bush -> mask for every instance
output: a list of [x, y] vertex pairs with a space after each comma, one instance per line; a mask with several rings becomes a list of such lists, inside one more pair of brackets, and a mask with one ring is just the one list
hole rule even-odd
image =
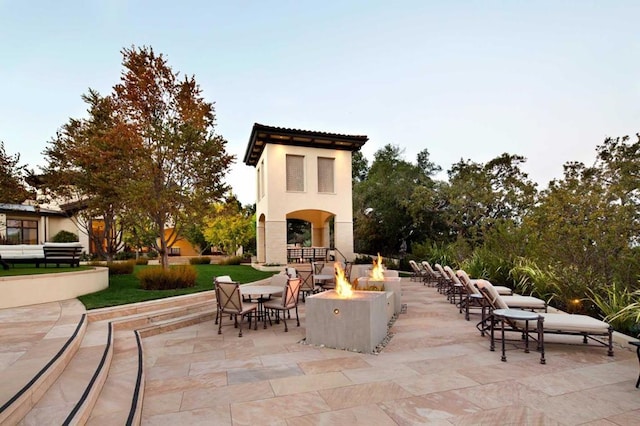
[[197, 274], [196, 270], [190, 265], [177, 265], [165, 270], [161, 266], [144, 268], [136, 275], [140, 283], [141, 288], [147, 290], [164, 290], [194, 287], [196, 282]]
[[136, 263], [135, 261], [129, 260], [131, 261], [107, 262], [107, 266], [109, 269], [109, 275], [125, 275], [132, 274]]
[[373, 258], [367, 255], [357, 255], [354, 260], [354, 264], [372, 264], [373, 262]]
[[146, 258], [139, 258], [135, 260], [135, 264], [138, 265], [148, 265], [149, 260]]
[[154, 250], [149, 250], [146, 255], [147, 258], [150, 259], [154, 259], [158, 258], [158, 253]]
[[203, 265], [210, 264], [211, 262], [211, 258], [207, 256], [202, 256], [198, 257], [193, 257], [189, 259], [189, 263], [192, 265]]
[[53, 236], [53, 237], [51, 241], [57, 243], [78, 242], [79, 240], [78, 235], [71, 232], [63, 230], [62, 230]]
[[123, 251], [116, 253], [114, 256], [114, 260], [127, 260], [134, 259], [136, 255], [134, 252], [128, 251]]
[[239, 265], [242, 263], [243, 257], [241, 256], [230, 256], [220, 260], [219, 263], [221, 265]]

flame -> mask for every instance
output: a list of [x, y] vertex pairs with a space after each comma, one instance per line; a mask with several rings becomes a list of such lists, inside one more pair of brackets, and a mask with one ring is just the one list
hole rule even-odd
[[338, 296], [345, 298], [350, 298], [353, 294], [353, 290], [351, 285], [345, 277], [344, 271], [340, 263], [334, 263], [335, 275], [335, 290]]
[[373, 267], [371, 272], [370, 277], [373, 281], [384, 281], [384, 268], [382, 264], [382, 259], [379, 253], [378, 254], [377, 260], [373, 260]]

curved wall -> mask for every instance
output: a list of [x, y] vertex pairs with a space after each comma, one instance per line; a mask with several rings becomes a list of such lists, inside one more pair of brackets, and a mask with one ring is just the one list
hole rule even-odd
[[108, 288], [108, 267], [95, 267], [94, 269], [75, 272], [0, 277], [0, 308], [8, 308], [71, 299], [81, 295], [91, 293]]

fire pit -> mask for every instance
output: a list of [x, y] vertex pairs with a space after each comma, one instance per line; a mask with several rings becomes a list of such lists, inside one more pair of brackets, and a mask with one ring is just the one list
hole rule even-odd
[[387, 334], [387, 297], [386, 292], [367, 291], [353, 291], [340, 266], [336, 263], [336, 290], [323, 292], [306, 298], [306, 343], [359, 352], [373, 352], [377, 346], [381, 344]]
[[383, 341], [387, 334], [386, 292], [364, 291], [357, 291], [347, 298], [341, 297], [334, 291], [325, 291], [306, 298], [306, 342], [311, 344], [322, 345], [333, 348], [369, 353], [374, 351], [377, 346]]

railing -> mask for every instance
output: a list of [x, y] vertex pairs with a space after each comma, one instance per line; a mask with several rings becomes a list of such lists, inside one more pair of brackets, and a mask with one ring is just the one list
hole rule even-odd
[[301, 248], [287, 248], [287, 256], [288, 262], [292, 262], [308, 263], [316, 261], [326, 261], [329, 253], [329, 248], [325, 247], [303, 247]]

